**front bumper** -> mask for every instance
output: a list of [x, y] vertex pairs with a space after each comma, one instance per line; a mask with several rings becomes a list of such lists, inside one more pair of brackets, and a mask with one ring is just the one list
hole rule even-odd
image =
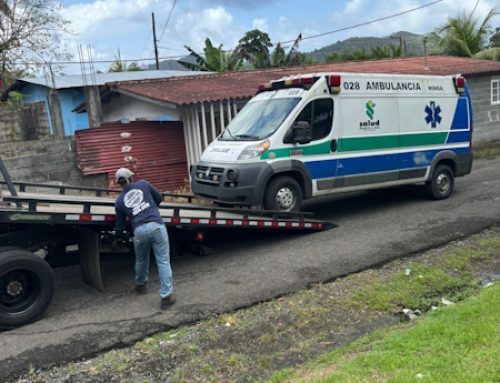
[[[241, 164], [233, 164], [211, 163], [201, 161], [192, 167], [191, 172], [191, 190], [196, 195], [219, 202], [252, 206], [257, 206], [262, 204], [264, 189], [267, 181], [272, 173], [271, 166], [265, 162]], [[236, 174], [236, 178], [230, 176]]]

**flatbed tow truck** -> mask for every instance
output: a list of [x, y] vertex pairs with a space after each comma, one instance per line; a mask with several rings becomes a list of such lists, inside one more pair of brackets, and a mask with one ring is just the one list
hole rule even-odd
[[[64, 185], [54, 185], [13, 181], [0, 158], [0, 169], [3, 179], [0, 183], [3, 187], [3, 201], [0, 206], [0, 328], [9, 329], [34, 321], [44, 312], [50, 303], [55, 289], [55, 278], [51, 265], [68, 256], [66, 249], [73, 247], [77, 249], [84, 281], [99, 291], [104, 290], [100, 267], [100, 256], [103, 246], [112, 242], [115, 216], [113, 193], [119, 194], [119, 190], [102, 189]], [[168, 229], [171, 245], [186, 237], [192, 243], [201, 242], [204, 237], [204, 231], [210, 228], [229, 228], [245, 230], [269, 230], [320, 231], [334, 227], [332, 223], [313, 219], [312, 213], [288, 213], [247, 209], [217, 207], [194, 203], [192, 195], [162, 193], [164, 197], [186, 200], [183, 202], [163, 202], [160, 206], [160, 213]], [[67, 192], [80, 193], [75, 195]]]

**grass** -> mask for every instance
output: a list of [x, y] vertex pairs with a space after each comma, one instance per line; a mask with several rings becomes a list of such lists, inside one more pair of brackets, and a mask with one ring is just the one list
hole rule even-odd
[[275, 382], [312, 382], [331, 383], [396, 382], [486, 382], [500, 382], [500, 285], [496, 284], [459, 304], [439, 309], [420, 319], [414, 324], [399, 325], [395, 328], [382, 330], [322, 357], [296, 372], [282, 371], [270, 381]]

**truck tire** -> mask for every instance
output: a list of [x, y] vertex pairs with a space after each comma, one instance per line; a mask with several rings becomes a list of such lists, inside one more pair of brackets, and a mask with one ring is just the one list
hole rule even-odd
[[45, 311], [51, 300], [54, 292], [55, 280], [54, 273], [48, 264], [41, 258], [25, 250], [9, 250], [0, 253], [0, 328], [7, 329], [23, 325], [33, 321], [37, 318]]
[[0, 246], [0, 253], [7, 251], [16, 250], [21, 250], [21, 248], [14, 246]]
[[453, 190], [454, 186], [454, 172], [448, 165], [442, 164], [435, 167], [431, 179], [427, 182], [426, 186], [428, 194], [430, 198], [436, 200], [440, 200], [448, 198], [451, 194]]
[[303, 203], [302, 190], [296, 180], [288, 176], [282, 176], [272, 180], [267, 187], [264, 198], [264, 209], [269, 210], [288, 212], [299, 211]]

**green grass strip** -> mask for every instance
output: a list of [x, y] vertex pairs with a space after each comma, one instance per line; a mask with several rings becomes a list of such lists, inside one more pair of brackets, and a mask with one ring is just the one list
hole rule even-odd
[[437, 382], [441, 383], [472, 382], [500, 382], [500, 285], [497, 284], [462, 302], [452, 306], [442, 307], [411, 324], [401, 325], [391, 329], [379, 331], [352, 344], [324, 356], [313, 363], [290, 376], [282, 372], [280, 377], [276, 375], [273, 381], [337, 383], [412, 382]]

